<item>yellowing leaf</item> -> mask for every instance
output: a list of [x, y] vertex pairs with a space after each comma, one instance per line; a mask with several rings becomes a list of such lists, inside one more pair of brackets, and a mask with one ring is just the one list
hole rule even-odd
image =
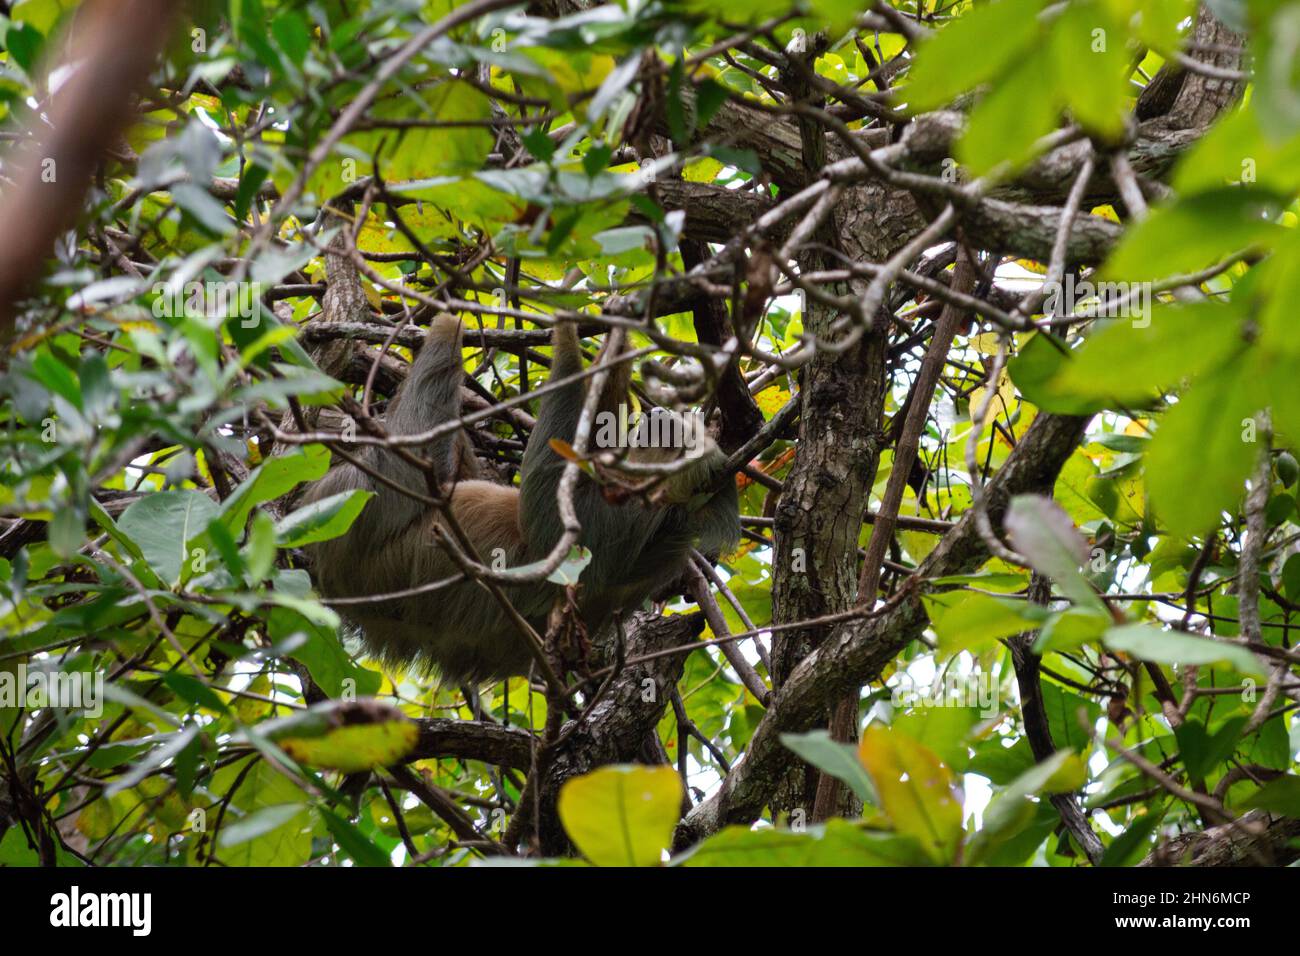
[[935, 862], [946, 864], [955, 861], [963, 837], [962, 808], [955, 791], [951, 773], [933, 752], [908, 736], [873, 723], [866, 728], [859, 749], [859, 755], [875, 786], [882, 807], [898, 832], [916, 838]]
[[359, 700], [348, 702], [329, 701], [295, 713], [287, 717], [261, 724], [257, 729], [295, 760], [313, 766], [351, 773], [392, 765], [410, 752], [418, 737], [418, 726], [409, 720], [396, 708], [371, 700]]
[[408, 721], [390, 721], [382, 723], [339, 727], [318, 738], [287, 738], [279, 741], [280, 747], [296, 761], [316, 767], [339, 770], [345, 773], [353, 773], [391, 765], [404, 756], [414, 747], [418, 734], [418, 726]]
[[[1016, 389], [1005, 365], [1000, 374], [997, 391], [987, 410], [986, 424], [1000, 417], [1009, 417], [1010, 412], [1014, 409], [1017, 401]], [[969, 399], [969, 408], [972, 414], [984, 404], [989, 389], [986, 384], [972, 390]]]
[[111, 802], [106, 797], [93, 801], [86, 805], [78, 814], [76, 820], [76, 829], [92, 841], [98, 841], [109, 835], [112, 831], [116, 822], [115, 815]]

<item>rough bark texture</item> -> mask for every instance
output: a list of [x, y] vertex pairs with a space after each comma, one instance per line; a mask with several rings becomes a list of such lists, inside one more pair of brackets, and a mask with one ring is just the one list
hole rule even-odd
[[1137, 865], [1146, 867], [1183, 865], [1200, 867], [1267, 866], [1288, 866], [1300, 858], [1300, 819], [1275, 816], [1262, 811], [1251, 811], [1236, 821], [1197, 832], [1183, 834], [1164, 843]]
[[525, 770], [530, 764], [534, 738], [528, 731], [495, 723], [449, 718], [424, 718], [416, 721], [419, 731], [415, 748], [404, 758], [408, 761], [437, 758], [458, 758], [479, 760], [496, 765]]
[[[539, 844], [543, 854], [558, 855], [572, 850], [554, 809], [560, 788], [568, 780], [606, 764], [644, 762], [643, 750], [646, 739], [661, 719], [673, 688], [682, 675], [686, 654], [676, 653], [629, 665], [619, 672], [586, 718], [577, 724], [568, 721], [559, 732], [562, 741], [548, 761], [541, 788]], [[704, 627], [702, 614], [661, 616], [641, 612], [630, 619], [626, 626], [626, 660], [689, 644]]]
[[[888, 324], [882, 323], [843, 354], [820, 353], [801, 370], [801, 410], [797, 457], [786, 480], [775, 514], [772, 598], [774, 623], [793, 623], [847, 610], [857, 601], [857, 545], [870, 488], [879, 460], [884, 397], [888, 380], [886, 365]], [[853, 221], [868, 214], [860, 189], [849, 191], [816, 236], [817, 244], [799, 257], [800, 271], [813, 272], [837, 265], [833, 251], [842, 250], [854, 259], [865, 257], [853, 238], [874, 234]], [[779, 691], [799, 663], [826, 638], [830, 628], [823, 626], [777, 632], [772, 643], [773, 688]], [[776, 815], [813, 811], [819, 774], [800, 760], [792, 759], [771, 807]], [[819, 125], [803, 119], [800, 130], [802, 165], [796, 170], [781, 170], [781, 174], [804, 182], [826, 163], [829, 143]], [[805, 329], [826, 340], [840, 312], [807, 297], [804, 315]], [[827, 290], [839, 295], [861, 295], [865, 289], [847, 284]], [[851, 794], [845, 794], [841, 810], [850, 814], [858, 809]], [[825, 720], [829, 722], [835, 700], [826, 700]]]

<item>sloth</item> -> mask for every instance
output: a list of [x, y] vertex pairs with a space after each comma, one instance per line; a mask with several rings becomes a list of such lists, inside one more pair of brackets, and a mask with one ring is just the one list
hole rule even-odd
[[[573, 502], [582, 529], [579, 541], [592, 554], [578, 581], [577, 606], [587, 633], [595, 635], [618, 616], [633, 611], [681, 577], [695, 546], [712, 558], [733, 549], [741, 536], [736, 483], [724, 476], [725, 454], [705, 435], [700, 449], [690, 453], [651, 496], [612, 493], [585, 472], [579, 475]], [[408, 449], [431, 463], [449, 509], [480, 557], [495, 567], [516, 567], [544, 559], [564, 533], [556, 494], [566, 463], [551, 441], [572, 442], [590, 379], [563, 385], [543, 395], [537, 420], [525, 449], [518, 487], [484, 479], [463, 428]], [[368, 651], [390, 664], [409, 665], [462, 683], [477, 684], [528, 673], [532, 658], [528, 644], [502, 606], [481, 583], [466, 580], [423, 594], [344, 606], [344, 617], [361, 632]], [[338, 463], [307, 491], [307, 503], [358, 488], [374, 494], [345, 535], [308, 546], [306, 553], [320, 591], [327, 599], [369, 596], [401, 591], [456, 575], [461, 569], [438, 542], [439, 511], [379, 481], [351, 463]], [[389, 404], [384, 423], [390, 435], [413, 435], [461, 417], [462, 325], [444, 312], [433, 319], [407, 379]], [[543, 582], [501, 586], [514, 608], [541, 634], [560, 587]], [[382, 446], [363, 446], [353, 456], [401, 487], [419, 491], [427, 487], [425, 473]], [[583, 365], [576, 325], [563, 321], [554, 327], [550, 383], [581, 373]], [[627, 399], [630, 375], [627, 361], [610, 370], [598, 409], [611, 413]], [[664, 462], [682, 454], [681, 449], [639, 448], [628, 452], [627, 462]]]

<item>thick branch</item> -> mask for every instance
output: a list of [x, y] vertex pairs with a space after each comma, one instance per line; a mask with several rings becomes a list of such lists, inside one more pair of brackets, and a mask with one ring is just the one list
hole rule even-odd
[[529, 766], [533, 736], [524, 730], [483, 721], [472, 721], [448, 718], [423, 718], [416, 721], [419, 727], [419, 735], [414, 749], [404, 758], [406, 762], [440, 758], [454, 758], [480, 760], [487, 763], [518, 769], [525, 769]]
[[1237, 820], [1199, 832], [1182, 834], [1165, 842], [1137, 865], [1146, 867], [1183, 865], [1197, 867], [1248, 866], [1268, 862], [1278, 866], [1286, 866], [1300, 859], [1300, 819], [1274, 816], [1256, 809]]

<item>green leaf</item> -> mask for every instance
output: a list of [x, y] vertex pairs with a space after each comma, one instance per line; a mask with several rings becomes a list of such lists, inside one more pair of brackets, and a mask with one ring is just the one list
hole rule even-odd
[[1055, 383], [1057, 376], [1071, 359], [1070, 349], [1058, 338], [1042, 331], [1033, 333], [1020, 347], [1018, 353], [1007, 365], [1008, 373], [1025, 400], [1045, 411], [1060, 414], [1078, 415], [1091, 414], [1103, 410], [1107, 404], [1104, 400], [1080, 398], [1067, 392], [1058, 392]]
[[[890, 727], [892, 731], [904, 734], [931, 750], [954, 772], [965, 772], [969, 766], [969, 744], [972, 732], [981, 722], [995, 716], [998, 710], [999, 689], [995, 680], [984, 681], [973, 675], [957, 684], [962, 697], [943, 697], [942, 706], [920, 706], [901, 713], [897, 707]], [[891, 703], [899, 699], [901, 687], [891, 697]], [[945, 694], [949, 687], [941, 684], [936, 690]]]
[[1292, 554], [1287, 559], [1282, 569], [1281, 580], [1284, 592], [1288, 600], [1295, 602], [1300, 601], [1300, 554]]
[[1163, 53], [1168, 53], [1178, 45], [1181, 39], [1181, 34], [1178, 27], [1182, 21], [1193, 14], [1195, 6], [1194, 0], [1139, 0], [1137, 5], [1140, 15], [1137, 27], [1137, 36], [1140, 41]]
[[868, 806], [874, 806], [877, 802], [868, 776], [853, 745], [832, 740], [827, 730], [816, 730], [803, 734], [781, 734], [780, 739], [782, 744], [811, 765], [848, 785], [861, 801]]
[[1167, 806], [1152, 808], [1138, 816], [1125, 832], [1115, 839], [1105, 851], [1099, 865], [1105, 867], [1130, 866], [1147, 851], [1149, 838], [1163, 820]]
[[84, 543], [85, 527], [85, 517], [77, 507], [66, 507], [55, 512], [47, 527], [47, 540], [53, 553], [63, 558], [70, 558], [77, 553]]
[[78, 410], [83, 408], [81, 390], [76, 377], [67, 365], [55, 358], [46, 347], [42, 347], [33, 357], [27, 371], [28, 376], [46, 387], [49, 391], [62, 397]]
[[217, 843], [220, 848], [229, 848], [258, 839], [279, 829], [299, 817], [307, 809], [307, 805], [302, 803], [290, 803], [273, 805], [257, 810], [238, 820], [223, 826], [218, 837]]
[[[199, 727], [193, 723], [188, 723], [174, 733], [163, 735], [161, 744], [153, 749], [145, 756], [133, 762], [126, 773], [113, 779], [106, 789], [106, 795], [111, 796], [138, 785], [156, 769], [169, 760], [175, 759], [186, 749], [199, 733]], [[114, 691], [120, 693], [122, 688], [114, 687]]]
[[1274, 220], [1281, 208], [1277, 199], [1258, 190], [1222, 188], [1182, 198], [1153, 210], [1147, 218], [1128, 231], [1103, 268], [1101, 278], [1109, 280], [1148, 281], [1195, 272], [1247, 249], [1267, 250], [1286, 233]]
[[[290, 806], [298, 811], [292, 815], [282, 810], [281, 822], [234, 845], [222, 847], [218, 857], [226, 866], [297, 866], [306, 862], [311, 855], [313, 817], [310, 806], [303, 803], [304, 795], [297, 781], [290, 778], [264, 760], [256, 759], [250, 772], [245, 761], [236, 761], [216, 771], [211, 786], [214, 793], [233, 794], [230, 813], [225, 818], [228, 825], [236, 821], [234, 810], [242, 811], [245, 816], [267, 808]], [[242, 783], [236, 788], [235, 779], [241, 779]]]
[[1042, 686], [1043, 706], [1048, 719], [1051, 736], [1058, 747], [1068, 748], [1080, 753], [1086, 752], [1091, 743], [1091, 728], [1100, 713], [1100, 707], [1092, 700], [1073, 693], [1050, 681], [1044, 680]]
[[353, 490], [324, 498], [296, 510], [281, 520], [275, 527], [276, 535], [281, 547], [290, 548], [335, 538], [347, 532], [368, 501], [376, 495], [373, 491]]
[[935, 595], [924, 595], [923, 601], [935, 632], [939, 638], [939, 648], [942, 656], [950, 656], [964, 650], [979, 651], [993, 645], [1000, 639], [1034, 629], [1037, 625], [1036, 610], [1026, 602], [979, 593], [958, 591]]
[[1082, 787], [1087, 778], [1087, 770], [1079, 756], [1069, 749], [1058, 751], [1022, 774], [991, 800], [983, 815], [981, 828], [972, 844], [972, 857], [982, 859], [1033, 821], [1036, 815], [1035, 805], [1030, 798], [1039, 793], [1058, 793], [1074, 791]]
[[273, 522], [269, 515], [259, 509], [255, 514], [250, 526], [247, 544], [240, 558], [240, 562], [246, 566], [251, 580], [257, 583], [266, 580], [273, 571], [277, 545], [277, 536]]
[[1286, 137], [1278, 141], [1264, 133], [1256, 108], [1247, 105], [1225, 115], [1193, 146], [1177, 165], [1172, 185], [1179, 194], [1188, 195], [1222, 187], [1226, 183], [1244, 183], [1272, 194], [1289, 194], [1300, 186], [1300, 137]]
[[1262, 309], [1258, 310], [1259, 333], [1258, 343], [1262, 350], [1292, 361], [1300, 358], [1300, 345], [1295, 334], [1293, 306], [1300, 291], [1300, 239], [1293, 234], [1280, 244], [1272, 257], [1255, 272], [1260, 277], [1256, 295], [1250, 295], [1249, 299], [1263, 298]]
[[[718, 110], [727, 100], [730, 94], [725, 86], [707, 78], [696, 87], [695, 94], [696, 124], [698, 128], [703, 129]], [[853, 6], [857, 6], [858, 0], [850, 0]]]
[[[347, 154], [354, 158], [356, 176], [371, 174], [371, 158], [382, 143], [380, 166], [384, 178], [391, 182], [470, 174], [482, 168], [493, 145], [493, 134], [483, 122], [491, 118], [490, 104], [484, 94], [468, 84], [450, 77], [416, 92], [406, 90], [381, 98], [369, 112], [375, 120], [438, 122], [468, 125], [414, 126], [398, 130], [383, 128], [351, 133], [344, 142], [353, 149]], [[333, 196], [349, 185], [343, 164], [337, 160], [323, 165], [310, 180], [311, 190], [319, 197]]]
[[1035, 763], [1027, 738], [1021, 737], [1013, 746], [1005, 746], [1002, 737], [995, 738], [978, 742], [974, 755], [967, 764], [966, 771], [983, 775], [995, 784], [1002, 786], [1009, 784], [1021, 774], [1031, 769]]
[[856, 823], [834, 818], [822, 826], [809, 827], [805, 833], [773, 828], [753, 829], [747, 826], [729, 826], [673, 861], [674, 865], [693, 867], [806, 867], [922, 866], [930, 862], [921, 847], [911, 838], [868, 830]]
[[1054, 394], [1124, 403], [1149, 403], [1159, 391], [1167, 390], [1224, 362], [1245, 345], [1242, 307], [1209, 301], [1183, 305], [1157, 305], [1146, 321], [1122, 319], [1110, 322], [1089, 337], [1083, 346], [1064, 363], [1050, 384]]
[[1104, 644], [1111, 650], [1127, 653], [1144, 660], [1166, 664], [1195, 665], [1228, 664], [1241, 674], [1259, 677], [1265, 676], [1265, 670], [1256, 656], [1247, 649], [1238, 645], [1195, 636], [1144, 624], [1131, 624], [1111, 629], [1103, 637]]
[[277, 44], [297, 67], [302, 67], [311, 45], [311, 38], [307, 24], [303, 17], [295, 11], [287, 10], [275, 18], [271, 23], [271, 33]]
[[206, 531], [206, 537], [213, 545], [228, 571], [236, 581], [242, 581], [246, 568], [236, 543], [219, 518], [209, 522]]
[[311, 445], [289, 454], [268, 459], [251, 472], [221, 505], [221, 518], [227, 529], [236, 536], [242, 533], [249, 512], [257, 505], [280, 497], [304, 481], [314, 481], [324, 476], [329, 468], [330, 454], [324, 445]]
[[1011, 163], [1013, 168], [1019, 168], [1034, 158], [1033, 146], [1039, 139], [1052, 131], [1058, 118], [1059, 102], [1051, 84], [1042, 82], [1042, 76], [1050, 71], [1050, 63], [1045, 49], [1040, 49], [1025, 57], [971, 112], [968, 127], [959, 144], [958, 157], [974, 176], [982, 176], [1004, 161]]
[[1194, 784], [1203, 784], [1213, 769], [1231, 756], [1248, 718], [1243, 715], [1226, 720], [1213, 735], [1208, 734], [1204, 722], [1191, 717], [1173, 728], [1179, 744], [1180, 755], [1190, 778]]
[[220, 714], [228, 713], [227, 705], [212, 689], [195, 678], [179, 672], [172, 672], [162, 676], [163, 683], [181, 698], [191, 703]]
[[306, 666], [314, 682], [330, 697], [339, 698], [347, 691], [352, 697], [376, 694], [382, 685], [382, 675], [375, 671], [356, 665], [343, 648], [335, 631], [327, 627], [315, 624], [301, 614], [297, 609], [282, 606], [271, 610], [268, 619], [268, 629], [273, 640], [279, 642], [295, 639], [306, 641], [295, 647], [289, 655]]
[[92, 497], [89, 503], [89, 515], [109, 536], [115, 542], [123, 549], [124, 554], [136, 557], [144, 557], [134, 542], [125, 534], [121, 530], [108, 512]]
[[1069, 652], [1089, 643], [1099, 640], [1105, 631], [1114, 624], [1114, 620], [1106, 610], [1072, 608], [1055, 615], [1043, 626], [1034, 644], [1034, 653], [1041, 655], [1051, 652]]
[[1159, 518], [1175, 533], [1189, 537], [1203, 532], [1218, 522], [1220, 513], [1234, 507], [1244, 492], [1244, 483], [1259, 452], [1259, 445], [1249, 439], [1255, 433], [1250, 421], [1258, 407], [1252, 396], [1253, 385], [1246, 376], [1246, 364], [1238, 360], [1195, 382], [1162, 417], [1147, 454], [1146, 483]]
[[681, 813], [682, 787], [680, 778], [672, 768], [612, 765], [567, 781], [561, 788], [558, 800], [558, 813], [568, 836], [588, 860], [599, 866], [655, 866], [660, 864], [663, 851], [670, 845], [673, 831]]
[[1076, 2], [1068, 4], [1052, 25], [1049, 43], [1051, 63], [1056, 67], [1055, 88], [1061, 91], [1074, 118], [1091, 131], [1111, 140], [1123, 134], [1124, 116], [1129, 95], [1128, 75], [1131, 71], [1131, 56], [1127, 48], [1127, 29], [1102, 2]]
[[152, 493], [132, 503], [123, 513], [118, 522], [119, 529], [133, 541], [161, 580], [173, 586], [181, 580], [182, 569], [191, 556], [187, 544], [191, 538], [200, 534], [218, 513], [218, 507], [205, 495], [195, 490], [172, 490]]
[[1005, 518], [1005, 525], [1013, 547], [1028, 559], [1034, 569], [1052, 579], [1060, 589], [1080, 607], [1104, 611], [1104, 604], [1082, 573], [1081, 568], [1088, 558], [1088, 548], [1069, 517], [1060, 506], [1050, 499], [1039, 495], [1021, 495], [1012, 499]]
[[1242, 807], [1259, 809], [1287, 817], [1300, 819], [1300, 776], [1292, 775], [1284, 775], [1267, 783], [1243, 801]]
[[29, 74], [35, 66], [46, 39], [37, 29], [27, 24], [17, 23], [9, 25], [4, 37], [4, 45], [12, 61]]
[[[1246, 3], [1252, 34], [1251, 41], [1256, 81], [1253, 86], [1251, 107], [1258, 112], [1261, 124], [1269, 137], [1276, 141], [1295, 135], [1300, 129], [1300, 113], [1296, 107], [1297, 92], [1300, 88], [1296, 73], [1295, 38], [1300, 31], [1300, 10], [1292, 3]], [[1239, 16], [1243, 0], [1216, 0], [1210, 5], [1217, 10], [1227, 8]]]
[[76, 6], [77, 0], [21, 0], [13, 4], [10, 18], [14, 21], [26, 23], [48, 37], [54, 27], [64, 13]]
[[392, 862], [389, 856], [354, 825], [326, 808], [320, 807], [319, 812], [324, 823], [337, 844], [358, 866], [369, 867], [392, 867]]
[[1020, 61], [1023, 53], [1039, 40], [1041, 29], [1036, 19], [1041, 6], [1040, 0], [1000, 0], [992, 3], [970, 7], [921, 46], [902, 94], [911, 110], [917, 113], [935, 109], [993, 79], [1009, 65]]

